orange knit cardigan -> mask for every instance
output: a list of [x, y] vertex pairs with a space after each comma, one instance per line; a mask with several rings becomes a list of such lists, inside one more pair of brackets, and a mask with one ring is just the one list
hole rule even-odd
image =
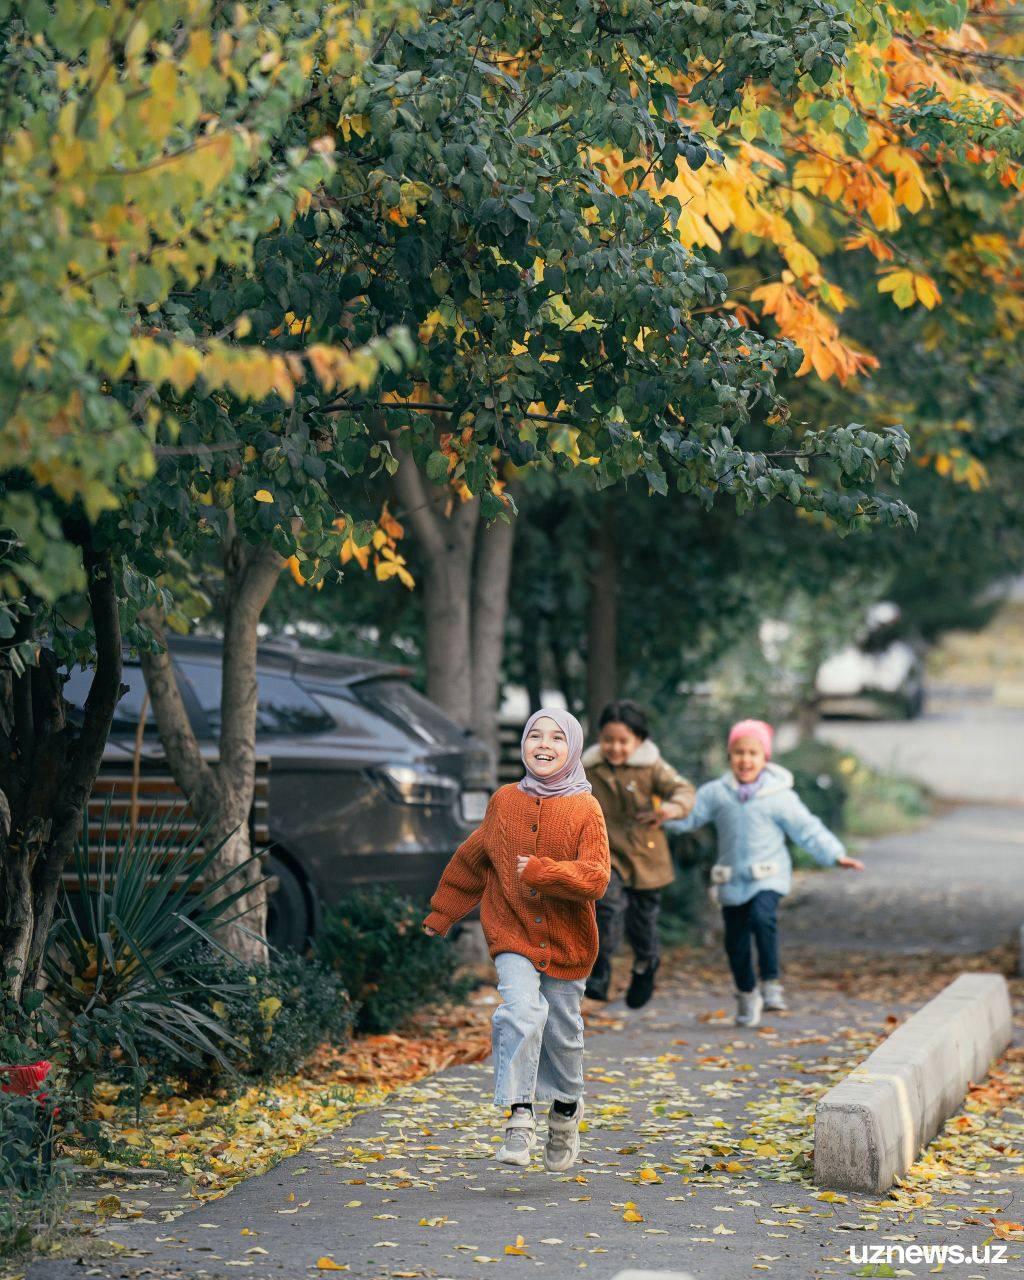
[[[482, 825], [458, 848], [443, 873], [424, 924], [442, 934], [480, 903], [482, 925], [492, 957], [507, 950], [527, 957], [540, 972], [559, 978], [576, 980], [588, 977], [599, 949], [594, 902], [604, 894], [610, 877], [609, 845], [602, 809], [590, 793], [539, 798], [506, 784], [491, 797]], [[517, 874], [517, 856], [530, 857], [522, 875]]]

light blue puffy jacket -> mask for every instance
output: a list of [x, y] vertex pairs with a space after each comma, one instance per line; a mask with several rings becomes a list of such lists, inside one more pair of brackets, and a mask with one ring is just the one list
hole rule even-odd
[[731, 771], [699, 788], [693, 809], [685, 819], [666, 822], [662, 829], [671, 834], [692, 832], [711, 822], [716, 828], [719, 858], [711, 873], [721, 905], [739, 906], [763, 890], [773, 890], [784, 896], [790, 891], [792, 867], [786, 836], [808, 851], [821, 865], [832, 866], [845, 852], [843, 844], [802, 802], [793, 789], [793, 774], [781, 766], [770, 762], [765, 767], [765, 778], [759, 790], [745, 804], [738, 799], [738, 785]]

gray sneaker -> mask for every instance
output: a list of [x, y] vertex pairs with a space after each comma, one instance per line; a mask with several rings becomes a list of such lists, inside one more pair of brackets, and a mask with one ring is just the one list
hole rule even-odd
[[584, 1112], [584, 1104], [582, 1098], [577, 1101], [575, 1112], [569, 1117], [558, 1113], [552, 1106], [548, 1119], [548, 1136], [544, 1151], [544, 1165], [549, 1172], [565, 1172], [578, 1161], [580, 1153], [580, 1126]]
[[507, 1122], [503, 1141], [497, 1152], [497, 1160], [502, 1163], [524, 1167], [529, 1165], [532, 1152], [537, 1142], [535, 1118], [532, 1113], [521, 1110], [514, 1110]]
[[785, 1011], [788, 1007], [785, 999], [781, 980], [772, 980], [761, 983], [761, 992], [763, 999], [763, 1006], [766, 1011]]
[[764, 1003], [761, 992], [756, 989], [750, 993], [736, 992], [737, 1004], [737, 1013], [735, 1019], [735, 1025], [745, 1027], [755, 1027], [760, 1024]]

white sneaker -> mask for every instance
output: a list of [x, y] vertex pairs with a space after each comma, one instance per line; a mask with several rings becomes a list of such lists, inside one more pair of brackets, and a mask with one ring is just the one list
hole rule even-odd
[[766, 1011], [784, 1011], [788, 1009], [781, 981], [777, 980], [771, 980], [761, 983], [761, 992], [763, 999], [763, 1006]]
[[497, 1153], [497, 1160], [502, 1163], [523, 1167], [528, 1167], [532, 1152], [537, 1142], [535, 1118], [532, 1113], [520, 1109], [513, 1111], [506, 1125], [504, 1139]]
[[548, 1119], [548, 1136], [544, 1151], [544, 1165], [549, 1172], [566, 1172], [580, 1157], [580, 1125], [585, 1110], [582, 1098], [577, 1101], [575, 1112], [569, 1116], [562, 1115], [552, 1107]]
[[737, 1013], [735, 1019], [735, 1025], [745, 1027], [755, 1027], [760, 1024], [764, 1003], [761, 992], [756, 989], [750, 993], [736, 992], [737, 1004]]

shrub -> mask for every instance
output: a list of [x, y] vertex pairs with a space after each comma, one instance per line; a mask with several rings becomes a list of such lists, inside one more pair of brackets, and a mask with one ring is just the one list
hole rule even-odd
[[218, 925], [232, 918], [232, 909], [245, 889], [237, 870], [219, 878], [211, 871], [220, 846], [202, 847], [203, 832], [185, 825], [183, 816], [133, 831], [126, 818], [116, 833], [109, 828], [109, 804], [103, 820], [97, 856], [92, 856], [87, 816], [73, 858], [79, 888], [72, 898], [64, 891], [61, 918], [55, 927], [45, 959], [47, 998], [62, 1020], [69, 1044], [69, 1071], [74, 1089], [88, 1095], [96, 1069], [120, 1058], [130, 1064], [137, 1102], [146, 1074], [137, 1049], [141, 1040], [160, 1044], [163, 1050], [198, 1067], [208, 1057], [227, 1065], [222, 1051], [231, 1036], [209, 1011], [212, 999], [230, 994], [220, 973], [198, 994], [189, 975], [190, 962], [202, 947], [219, 949], [212, 937]]
[[[793, 771], [796, 791], [805, 802], [832, 830], [845, 837], [871, 837], [908, 829], [931, 812], [931, 801], [927, 790], [914, 780], [898, 775], [880, 772], [850, 752], [826, 743], [804, 742], [780, 758], [780, 762]], [[816, 865], [810, 857], [797, 850], [796, 865]]]
[[[187, 976], [192, 1004], [222, 1026], [230, 1039], [222, 1047], [231, 1071], [245, 1077], [264, 1080], [296, 1072], [318, 1046], [326, 1042], [341, 1048], [349, 1042], [354, 1008], [339, 976], [320, 964], [289, 953], [275, 956], [271, 965], [226, 963], [222, 956], [208, 951], [192, 962]], [[199, 1073], [190, 1058], [170, 1053], [157, 1043], [143, 1043], [151, 1074], [182, 1077], [191, 1082], [208, 1079], [209, 1070], [219, 1064], [210, 1058]]]
[[30, 991], [20, 1006], [0, 992], [0, 1257], [22, 1252], [29, 1247], [35, 1229], [58, 1217], [67, 1199], [70, 1162], [56, 1155], [57, 1140], [74, 1116], [74, 1106], [59, 1090], [60, 1069], [41, 1054], [41, 1047], [50, 1041], [54, 1026], [41, 1007], [43, 996]]
[[846, 775], [840, 765], [845, 754], [829, 744], [807, 740], [781, 756], [778, 762], [793, 773], [795, 791], [811, 811], [831, 830], [841, 834], [844, 829], [848, 792]]
[[400, 1025], [412, 1012], [426, 1004], [448, 1002], [463, 998], [470, 984], [456, 976], [457, 961], [451, 949], [426, 936], [420, 929], [424, 911], [411, 900], [383, 887], [354, 891], [326, 914], [316, 936], [315, 949], [320, 961], [337, 971], [358, 1006], [356, 1025], [362, 1031], [379, 1034]]

